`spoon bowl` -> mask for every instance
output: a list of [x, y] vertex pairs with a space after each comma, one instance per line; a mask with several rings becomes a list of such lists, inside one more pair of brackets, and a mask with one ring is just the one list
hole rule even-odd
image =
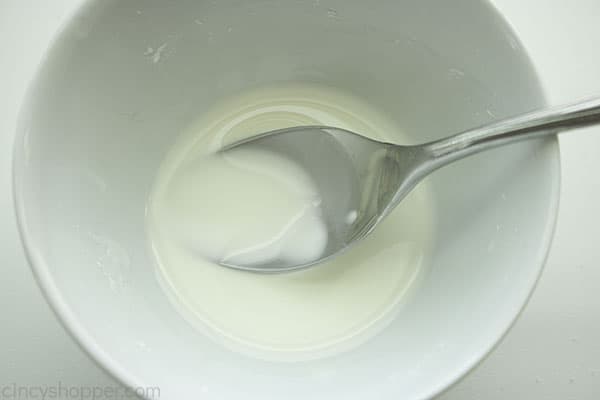
[[[301, 264], [290, 264], [278, 259], [260, 265], [250, 264], [237, 264], [221, 260], [222, 265], [238, 269], [260, 272], [282, 272], [305, 268], [324, 261], [338, 255], [369, 234], [392, 209], [391, 204], [393, 199], [399, 195], [401, 186], [406, 188], [401, 192], [405, 195], [418, 182], [413, 179], [414, 172], [411, 167], [421, 154], [417, 146], [400, 146], [377, 141], [344, 129], [325, 126], [301, 126], [284, 129], [279, 129], [233, 143], [223, 148], [220, 152], [234, 152], [237, 148], [256, 149], [277, 153], [300, 165], [311, 178], [320, 194], [322, 215], [328, 233], [328, 242], [320, 258]], [[406, 186], [415, 181], [410, 188]]]

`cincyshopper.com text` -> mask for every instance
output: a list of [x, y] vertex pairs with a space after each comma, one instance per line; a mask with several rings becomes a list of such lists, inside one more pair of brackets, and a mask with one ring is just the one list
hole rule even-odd
[[128, 388], [120, 386], [99, 386], [85, 385], [79, 386], [67, 385], [60, 382], [53, 385], [21, 385], [16, 383], [6, 384], [0, 383], [0, 400], [123, 400], [128, 399], [135, 400], [140, 398], [145, 399], [158, 400], [160, 397], [160, 387], [144, 387]]

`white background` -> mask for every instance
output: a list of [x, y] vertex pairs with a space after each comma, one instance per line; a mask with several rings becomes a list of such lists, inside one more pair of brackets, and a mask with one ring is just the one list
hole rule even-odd
[[[541, 400], [600, 400], [600, 266], [598, 254], [600, 246], [600, 127], [567, 134], [560, 138], [562, 165], [562, 192], [557, 230], [545, 271], [525, 311], [509, 334], [491, 355], [472, 373], [436, 400], [459, 400], [530, 399]], [[106, 386], [119, 385], [86, 356], [65, 332], [46, 304], [24, 258], [17, 235], [10, 190], [10, 158], [16, 114], [27, 82], [56, 29], [69, 15], [80, 0], [0, 0], [0, 272], [0, 387], [13, 384], [25, 385]], [[600, 92], [600, 0], [494, 0], [516, 30], [533, 59], [552, 103], [560, 103]]]

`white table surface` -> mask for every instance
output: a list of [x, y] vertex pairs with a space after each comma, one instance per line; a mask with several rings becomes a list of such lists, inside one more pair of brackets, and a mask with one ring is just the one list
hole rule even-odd
[[[561, 205], [556, 233], [545, 271], [526, 309], [512, 330], [491, 355], [472, 373], [436, 400], [454, 400], [534, 399], [539, 400], [600, 400], [600, 259], [597, 255], [600, 251], [600, 127], [561, 136], [562, 180]], [[56, 29], [81, 0], [0, 0], [0, 188], [0, 264], [2, 275], [0, 282], [0, 399], [4, 399], [1, 391], [6, 385], [34, 386], [53, 385], [114, 387], [119, 385], [81, 351], [55, 318], [35, 282], [22, 252], [17, 233], [10, 190], [10, 158], [16, 114], [27, 82]], [[552, 103], [563, 102], [600, 92], [600, 0], [494, 0], [516, 30], [533, 58]]]

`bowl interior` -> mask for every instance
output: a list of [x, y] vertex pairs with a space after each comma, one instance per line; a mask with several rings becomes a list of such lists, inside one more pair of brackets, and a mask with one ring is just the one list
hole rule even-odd
[[14, 170], [18, 217], [25, 245], [41, 284], [61, 318], [87, 350], [120, 379], [133, 386], [160, 386], [162, 397], [187, 398], [191, 392], [222, 399], [253, 395], [263, 398], [424, 398], [441, 391], [481, 359], [502, 336], [523, 306], [541, 270], [553, 228], [557, 202], [559, 166], [556, 139], [537, 141], [500, 149], [456, 163], [428, 178], [435, 193], [436, 227], [431, 266], [420, 287], [385, 331], [351, 352], [329, 358], [295, 364], [278, 364], [245, 357], [224, 349], [197, 333], [174, 311], [156, 281], [145, 237], [144, 206], [158, 167], [177, 135], [212, 103], [246, 89], [281, 82], [304, 82], [330, 86], [352, 93], [398, 120], [413, 142], [427, 141], [544, 105], [543, 94], [525, 52], [508, 26], [488, 3], [458, 0], [451, 3], [440, 1], [219, 1], [106, 0], [88, 2], [67, 25], [49, 52], [24, 104], [15, 150]]

